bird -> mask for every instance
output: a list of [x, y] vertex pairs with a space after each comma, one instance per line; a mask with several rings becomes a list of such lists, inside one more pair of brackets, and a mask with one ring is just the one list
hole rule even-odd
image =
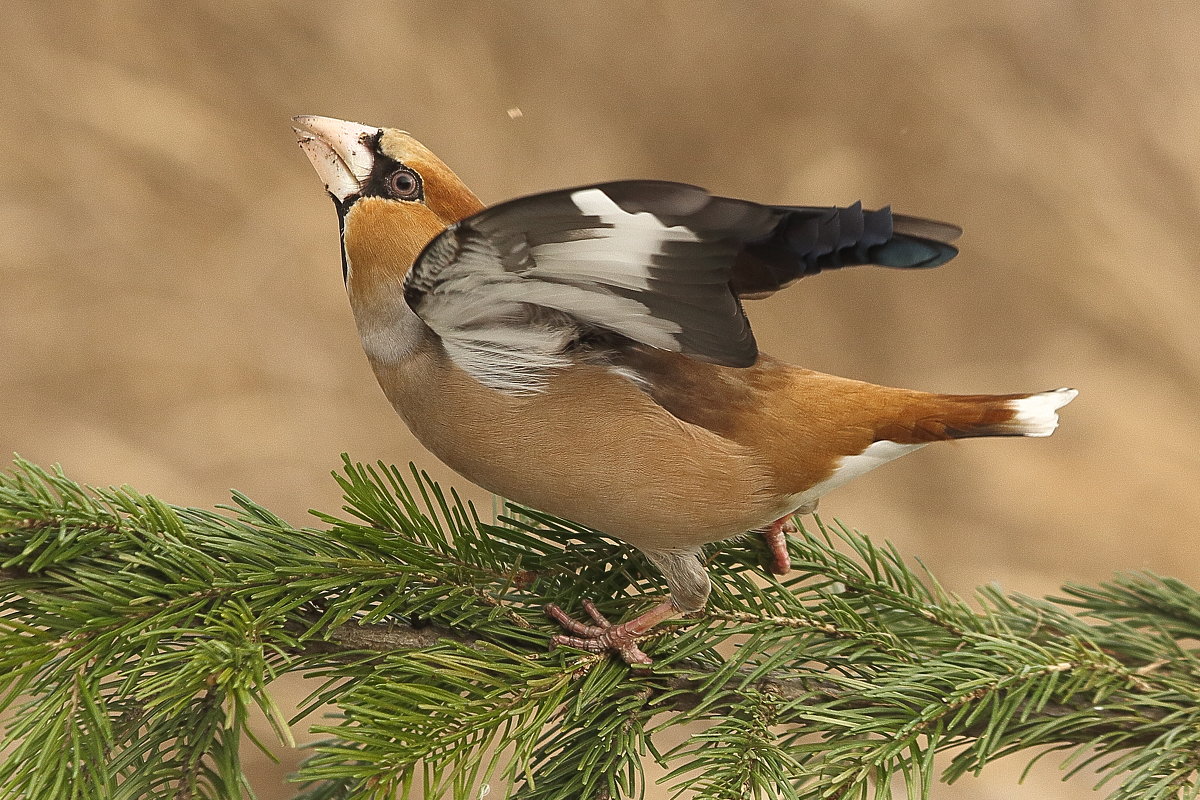
[[703, 547], [758, 530], [767, 540], [771, 572], [786, 573], [792, 515], [811, 512], [823, 495], [874, 468], [937, 441], [990, 436], [1048, 437], [1058, 425], [1058, 409], [1077, 397], [1074, 389], [1003, 395], [948, 395], [881, 386], [790, 365], [760, 352], [742, 305], [821, 272], [857, 265], [929, 269], [953, 259], [961, 229], [951, 224], [861, 207], [772, 205], [719, 196], [693, 185], [657, 180], [620, 180], [538, 193], [486, 206], [443, 161], [406, 131], [318, 116], [296, 116], [293, 130], [338, 211], [343, 279], [363, 349], [383, 392], [419, 441], [450, 468], [491, 493], [611, 535], [640, 550], [663, 575], [670, 593], [627, 622], [612, 624], [589, 599], [582, 604], [590, 620], [583, 623], [551, 604], [545, 610], [565, 631], [552, 637], [553, 645], [618, 656], [632, 666], [653, 663], [640, 644], [660, 622], [704, 608], [712, 587], [701, 556]]

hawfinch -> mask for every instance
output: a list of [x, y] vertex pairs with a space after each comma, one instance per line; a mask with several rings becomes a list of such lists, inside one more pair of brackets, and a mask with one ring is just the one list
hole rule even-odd
[[812, 510], [821, 496], [860, 474], [935, 441], [982, 436], [1049, 436], [1058, 423], [1056, 410], [1077, 396], [1073, 389], [1010, 395], [941, 395], [874, 385], [791, 366], [759, 352], [742, 304], [823, 271], [862, 263], [904, 268], [934, 267], [956, 256], [954, 225], [860, 207], [775, 206], [716, 196], [692, 185], [650, 180], [617, 181], [532, 195], [486, 207], [440, 159], [405, 132], [322, 117], [294, 117], [299, 142], [335, 203], [340, 225], [343, 275], [363, 347], [384, 393], [423, 445], [461, 475], [493, 493], [618, 537], [644, 553], [666, 577], [671, 595], [627, 623], [612, 625], [588, 602], [591, 624], [579, 623], [552, 605], [547, 611], [569, 632], [554, 641], [594, 652], [615, 651], [629, 663], [651, 663], [636, 643], [655, 623], [703, 607], [710, 591], [701, 546], [760, 529], [767, 538], [777, 573], [790, 566], [784, 536], [791, 515]]

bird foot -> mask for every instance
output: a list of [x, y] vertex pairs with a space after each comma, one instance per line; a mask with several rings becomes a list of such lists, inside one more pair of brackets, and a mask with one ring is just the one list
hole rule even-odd
[[798, 529], [791, 515], [777, 520], [765, 529], [761, 533], [770, 551], [771, 559], [768, 568], [773, 574], [780, 575], [787, 574], [791, 568], [790, 555], [787, 548], [786, 535], [798, 533]]
[[568, 615], [557, 605], [549, 604], [545, 607], [546, 613], [572, 635], [559, 634], [552, 637], [552, 646], [564, 645], [596, 654], [614, 652], [628, 664], [651, 665], [652, 659], [637, 646], [637, 640], [646, 635], [653, 626], [678, 613], [669, 597], [649, 611], [627, 622], [614, 625], [602, 614], [590, 600], [583, 600], [583, 607], [595, 624], [582, 623]]

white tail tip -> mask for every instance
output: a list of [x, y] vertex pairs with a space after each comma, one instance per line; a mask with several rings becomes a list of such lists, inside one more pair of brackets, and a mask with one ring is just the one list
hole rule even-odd
[[1070, 402], [1078, 395], [1078, 391], [1070, 388], [1061, 388], [1055, 390], [1032, 395], [1028, 397], [1010, 401], [1011, 408], [1016, 412], [1010, 424], [1022, 435], [1036, 437], [1043, 437], [1051, 435], [1060, 423], [1056, 411]]

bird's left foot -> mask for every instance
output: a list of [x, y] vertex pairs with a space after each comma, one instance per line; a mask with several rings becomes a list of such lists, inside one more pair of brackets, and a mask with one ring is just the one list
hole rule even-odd
[[547, 604], [546, 613], [573, 635], [555, 635], [552, 639], [552, 646], [563, 645], [594, 653], [616, 652], [628, 665], [640, 664], [649, 666], [653, 660], [637, 646], [637, 640], [645, 635], [654, 625], [679, 613], [669, 598], [652, 609], [627, 622], [614, 625], [588, 600], [583, 600], [583, 607], [595, 624], [590, 625], [575, 620], [555, 604]]

